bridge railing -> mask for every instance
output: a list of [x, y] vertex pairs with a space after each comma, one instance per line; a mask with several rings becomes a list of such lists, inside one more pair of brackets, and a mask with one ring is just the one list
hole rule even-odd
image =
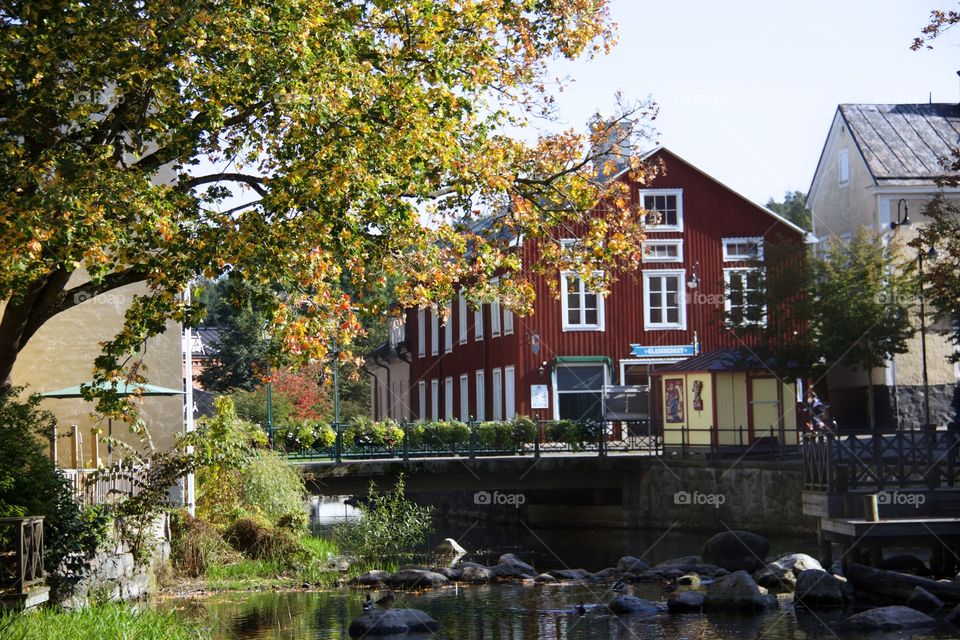
[[332, 424], [333, 436], [304, 443], [298, 440], [271, 438], [275, 445], [284, 450], [290, 458], [337, 461], [363, 459], [401, 459], [448, 456], [473, 458], [487, 456], [574, 454], [604, 456], [611, 454], [626, 453], [660, 456], [666, 454], [682, 456], [725, 455], [759, 457], [777, 460], [797, 450], [798, 434], [774, 430], [751, 430], [741, 426], [732, 428], [692, 428], [681, 426], [664, 431], [645, 421], [546, 421], [519, 420], [510, 422], [450, 422], [428, 423], [401, 422], [392, 427], [360, 429], [342, 424]]
[[844, 434], [825, 433], [805, 436], [803, 446], [804, 488], [810, 491], [837, 493], [853, 490], [874, 490], [903, 489], [926, 490], [960, 487], [960, 470], [957, 463], [958, 436], [953, 431], [901, 430], [874, 434]]
[[44, 572], [43, 557], [44, 542], [43, 537], [43, 517], [39, 516], [16, 518], [0, 518], [0, 592], [12, 594], [23, 594], [30, 587], [43, 581]]

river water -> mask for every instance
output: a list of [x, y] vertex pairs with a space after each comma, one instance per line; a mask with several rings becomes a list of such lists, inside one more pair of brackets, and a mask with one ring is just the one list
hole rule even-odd
[[[399, 593], [396, 606], [421, 609], [444, 625], [441, 631], [429, 637], [451, 640], [599, 640], [603, 639], [786, 640], [813, 638], [936, 638], [957, 637], [948, 628], [916, 634], [901, 633], [861, 636], [836, 633], [835, 625], [853, 611], [809, 612], [793, 606], [790, 598], [782, 599], [778, 608], [762, 615], [660, 614], [644, 616], [614, 616], [603, 605], [614, 597], [609, 584], [531, 586], [504, 584], [441, 589], [416, 593]], [[210, 629], [215, 640], [309, 640], [346, 639], [350, 621], [362, 612], [364, 590], [343, 589], [326, 591], [239, 593], [162, 600], [158, 606], [176, 611]], [[466, 559], [492, 564], [501, 553], [513, 552], [542, 571], [563, 568], [584, 568], [594, 572], [614, 564], [624, 554], [641, 555], [651, 565], [669, 558], [697, 554], [707, 534], [654, 531], [529, 530], [522, 527], [509, 529], [469, 523], [442, 527], [436, 537], [454, 537], [472, 552]], [[791, 551], [812, 553], [813, 539], [771, 538], [771, 555]], [[659, 584], [629, 585], [632, 594], [654, 601], [665, 601], [666, 595]], [[576, 606], [582, 603], [587, 609], [586, 615], [577, 615]]]

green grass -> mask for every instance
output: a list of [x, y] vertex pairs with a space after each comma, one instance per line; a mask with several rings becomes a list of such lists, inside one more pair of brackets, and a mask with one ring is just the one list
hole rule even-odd
[[299, 587], [305, 583], [325, 587], [336, 586], [342, 575], [339, 571], [330, 567], [328, 563], [340, 553], [335, 543], [328, 539], [306, 535], [300, 540], [304, 551], [303, 556], [291, 563], [289, 559], [279, 560], [259, 560], [245, 559], [235, 562], [220, 564], [213, 564], [207, 567], [205, 576], [207, 588], [219, 591], [227, 591], [261, 589], [270, 587], [289, 588]]
[[16, 638], [20, 640], [47, 640], [54, 638], [78, 640], [203, 640], [210, 637], [198, 628], [185, 622], [173, 613], [148, 610], [138, 611], [126, 605], [106, 604], [84, 608], [78, 611], [66, 612], [47, 608], [21, 613], [0, 613], [0, 638]]

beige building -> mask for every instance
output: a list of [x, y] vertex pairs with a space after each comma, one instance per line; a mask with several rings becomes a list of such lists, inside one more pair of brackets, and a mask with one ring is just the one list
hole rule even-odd
[[[945, 172], [940, 163], [960, 142], [960, 104], [841, 104], [835, 114], [806, 201], [813, 214], [813, 231], [822, 247], [832, 239], [847, 240], [862, 227], [881, 233], [887, 242], [900, 244], [911, 257], [917, 251], [905, 244], [915, 236], [917, 225], [923, 224], [922, 207], [939, 190], [934, 179]], [[909, 352], [893, 357], [884, 368], [876, 370], [873, 377], [878, 423], [883, 426], [919, 427], [925, 420], [921, 332], [911, 340]], [[946, 327], [934, 321], [931, 309], [926, 309], [926, 367], [929, 385], [931, 422], [942, 426], [952, 418], [950, 404], [960, 370], [948, 360], [954, 349], [943, 333]], [[866, 425], [866, 375], [861, 372], [837, 367], [828, 376], [833, 414], [843, 424]], [[910, 225], [901, 224], [909, 212]], [[920, 326], [918, 306], [914, 324]], [[955, 188], [947, 193], [960, 195]]]
[[[133, 284], [117, 289], [86, 300], [52, 318], [42, 326], [19, 355], [12, 374], [12, 384], [26, 387], [25, 393], [41, 393], [79, 385], [92, 379], [94, 358], [101, 353], [100, 343], [111, 339], [122, 326], [124, 313], [134, 295], [146, 292], [144, 284]], [[95, 404], [81, 399], [45, 399], [41, 406], [54, 414], [58, 423], [58, 458], [61, 468], [73, 467], [71, 425], [77, 425], [82, 440], [80, 468], [94, 467], [95, 452], [103, 465], [107, 463], [107, 445], [95, 439], [92, 430], [100, 428], [105, 436], [109, 427], [107, 421], [93, 414]], [[141, 370], [151, 384], [178, 390], [183, 388], [182, 350], [180, 325], [169, 322], [166, 332], [147, 341], [140, 354], [143, 360]], [[138, 400], [139, 409], [157, 449], [167, 449], [184, 427], [184, 396], [169, 397], [146, 397]], [[141, 440], [129, 431], [128, 425], [113, 422], [113, 435], [134, 447], [143, 448]], [[83, 276], [78, 272], [69, 286], [79, 285]]]
[[366, 368], [371, 376], [370, 414], [374, 420], [383, 420], [388, 418], [398, 421], [411, 419], [411, 411], [409, 397], [410, 375], [409, 350], [405, 332], [404, 316], [398, 316], [388, 320], [388, 339], [366, 357]]

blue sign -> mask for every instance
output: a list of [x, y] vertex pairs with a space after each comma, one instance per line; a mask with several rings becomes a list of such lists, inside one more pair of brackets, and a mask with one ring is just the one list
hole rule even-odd
[[631, 355], [643, 358], [659, 358], [666, 357], [670, 358], [685, 357], [695, 356], [695, 345], [668, 345], [646, 346], [635, 344], [631, 344]]

